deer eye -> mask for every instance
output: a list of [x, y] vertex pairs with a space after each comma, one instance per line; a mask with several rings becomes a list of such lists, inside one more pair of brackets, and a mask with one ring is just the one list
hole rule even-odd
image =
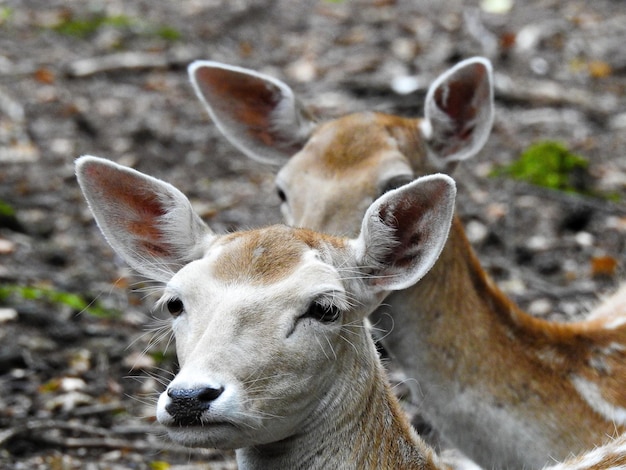
[[282, 203], [286, 203], [287, 202], [287, 198], [286, 194], [283, 189], [277, 186], [276, 189], [277, 194], [279, 198]]
[[335, 321], [339, 318], [341, 314], [341, 310], [334, 306], [321, 304], [317, 301], [313, 301], [309, 306], [306, 312], [303, 314], [301, 318], [310, 318], [323, 323], [331, 323]]
[[385, 182], [379, 195], [385, 194], [387, 192], [405, 185], [411, 182], [415, 179], [412, 175], [398, 175], [391, 178]]
[[182, 301], [177, 298], [173, 298], [167, 301], [167, 308], [169, 312], [172, 316], [176, 318], [182, 314], [184, 310], [184, 306]]

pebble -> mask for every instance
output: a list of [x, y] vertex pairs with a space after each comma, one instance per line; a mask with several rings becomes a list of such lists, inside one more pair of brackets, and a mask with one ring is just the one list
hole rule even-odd
[[0, 324], [8, 322], [17, 319], [18, 315], [18, 311], [12, 308], [0, 308]]
[[472, 220], [467, 223], [465, 228], [467, 236], [471, 244], [479, 244], [485, 241], [489, 234], [489, 230], [486, 225], [482, 223], [475, 220]]
[[553, 306], [552, 302], [545, 298], [541, 298], [535, 300], [530, 303], [528, 307], [528, 311], [531, 315], [538, 316], [545, 316], [551, 313]]
[[0, 238], [0, 254], [4, 255], [14, 253], [16, 249], [16, 244], [13, 242], [9, 240]]

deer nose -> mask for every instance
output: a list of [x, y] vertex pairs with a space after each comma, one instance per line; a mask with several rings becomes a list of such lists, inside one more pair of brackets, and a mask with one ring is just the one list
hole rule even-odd
[[166, 410], [177, 424], [187, 426], [201, 424], [201, 417], [202, 413], [209, 409], [211, 405], [224, 391], [224, 387], [216, 388], [208, 387], [186, 388], [171, 388], [167, 390], [167, 394], [170, 400], [166, 406]]

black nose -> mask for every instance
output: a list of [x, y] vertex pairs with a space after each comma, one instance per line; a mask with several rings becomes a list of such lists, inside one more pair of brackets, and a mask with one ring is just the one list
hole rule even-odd
[[209, 409], [211, 405], [223, 392], [225, 388], [199, 387], [194, 389], [171, 388], [167, 390], [167, 394], [170, 398], [170, 402], [166, 406], [166, 410], [172, 417], [177, 424], [183, 426], [197, 425], [201, 424], [201, 416], [203, 412]]

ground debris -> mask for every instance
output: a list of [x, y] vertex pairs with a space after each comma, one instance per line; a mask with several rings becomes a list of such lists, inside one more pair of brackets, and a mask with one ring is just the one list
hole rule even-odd
[[[162, 0], [68, 2], [35, 0], [7, 1], [0, 9], [0, 331], [0, 467], [16, 469], [235, 469], [233, 453], [178, 448], [169, 442], [154, 418], [155, 401], [177, 368], [165, 314], [151, 308], [161, 289], [130, 273], [103, 240], [75, 182], [73, 161], [83, 153], [106, 157], [172, 183], [188, 195], [199, 212], [219, 233], [281, 222], [273, 168], [250, 161], [221, 136], [194, 95], [184, 67], [194, 59], [211, 59], [258, 70], [290, 83], [304, 104], [323, 117], [367, 109], [420, 117], [425, 93], [433, 78], [462, 58], [488, 54], [496, 72], [496, 119], [493, 133], [479, 158], [461, 164], [455, 175], [459, 186], [458, 213], [467, 225], [480, 261], [509, 295], [538, 316], [568, 320], [580, 317], [615, 288], [626, 271], [626, 54], [626, 22], [622, 4], [613, 0], [545, 2], [481, 2], [482, 9], [466, 2], [261, 0], [166, 1]], [[495, 166], [510, 163], [533, 143], [554, 140], [588, 159], [593, 183], [612, 198], [594, 198], [551, 191], [490, 175]], [[59, 26], [95, 19], [101, 22], [76, 35]], [[76, 308], [79, 300], [100, 309]], [[427, 424], [416, 418], [421, 430], [429, 432]], [[50, 295], [33, 299], [33, 291]]]

